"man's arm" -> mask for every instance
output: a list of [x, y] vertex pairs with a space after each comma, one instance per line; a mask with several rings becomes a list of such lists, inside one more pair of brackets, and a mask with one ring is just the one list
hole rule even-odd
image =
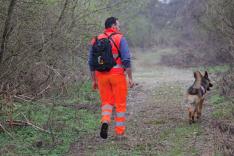
[[128, 76], [129, 86], [132, 87], [133, 87], [134, 84], [132, 76], [131, 63], [131, 58], [130, 53], [126, 39], [123, 37], [122, 36], [120, 43], [120, 51], [121, 59], [123, 66], [126, 70], [127, 76]]
[[92, 81], [92, 87], [93, 89], [97, 89], [97, 82], [95, 74], [95, 71], [92, 64], [92, 58], [93, 60], [92, 55], [92, 47], [90, 47], [89, 52], [88, 64], [89, 66], [91, 79]]

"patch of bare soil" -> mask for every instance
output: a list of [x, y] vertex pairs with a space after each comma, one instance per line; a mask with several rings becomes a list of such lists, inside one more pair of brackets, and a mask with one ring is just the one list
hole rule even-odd
[[76, 142], [72, 144], [67, 155], [148, 155], [181, 155], [190, 156], [194, 155], [199, 156], [214, 156], [216, 149], [215, 142], [214, 129], [211, 125], [211, 115], [212, 107], [206, 102], [202, 118], [200, 122], [189, 126], [187, 119], [187, 113], [182, 104], [183, 99], [183, 95], [187, 87], [193, 83], [193, 72], [188, 69], [179, 69], [157, 65], [156, 66], [153, 60], [142, 65], [142, 60], [145, 56], [139, 53], [136, 53], [134, 63], [134, 75], [135, 81], [140, 84], [129, 90], [128, 105], [126, 138], [122, 139], [116, 139], [113, 129], [114, 129], [113, 123], [111, 124], [108, 139], [104, 140], [99, 137], [99, 128], [95, 134], [88, 135], [81, 138]]

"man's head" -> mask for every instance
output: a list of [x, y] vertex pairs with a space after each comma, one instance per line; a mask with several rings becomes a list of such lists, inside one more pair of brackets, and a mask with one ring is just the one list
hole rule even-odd
[[105, 27], [106, 29], [109, 28], [113, 28], [119, 30], [120, 30], [118, 18], [114, 17], [110, 17], [106, 19], [105, 23]]

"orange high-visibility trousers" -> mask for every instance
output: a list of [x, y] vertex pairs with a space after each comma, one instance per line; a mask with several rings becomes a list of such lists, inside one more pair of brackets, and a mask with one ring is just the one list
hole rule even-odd
[[100, 94], [101, 100], [102, 117], [101, 122], [104, 123], [110, 123], [111, 120], [112, 110], [114, 106], [116, 108], [115, 125], [115, 131], [117, 135], [121, 135], [124, 134], [126, 128], [125, 127], [125, 119], [126, 121], [125, 115], [126, 111], [127, 93], [127, 85], [126, 76], [123, 74], [112, 74], [107, 73], [103, 74], [98, 74], [97, 76], [98, 86]]

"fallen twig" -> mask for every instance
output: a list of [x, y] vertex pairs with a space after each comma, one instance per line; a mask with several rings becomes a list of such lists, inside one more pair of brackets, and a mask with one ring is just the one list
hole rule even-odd
[[21, 113], [25, 119], [27, 121], [15, 120], [10, 121], [8, 120], [6, 121], [9, 125], [14, 126], [12, 125], [17, 126], [31, 126], [36, 129], [50, 134], [51, 132], [48, 131], [35, 125], [31, 123], [23, 113]]
[[28, 125], [33, 127], [34, 128], [39, 130], [50, 134], [51, 132], [48, 131], [35, 125], [30, 122], [29, 121], [26, 116], [22, 113], [22, 114], [24, 117], [26, 121], [26, 122]]
[[6, 133], [13, 139], [14, 138], [4, 127], [0, 122], [0, 128]]
[[32, 100], [33, 99], [28, 100], [22, 97], [18, 96], [15, 95], [14, 98], [22, 100], [26, 102], [31, 102]]
[[37, 95], [41, 95], [42, 94], [49, 88], [50, 88], [50, 83], [48, 86], [38, 93], [37, 94]]

